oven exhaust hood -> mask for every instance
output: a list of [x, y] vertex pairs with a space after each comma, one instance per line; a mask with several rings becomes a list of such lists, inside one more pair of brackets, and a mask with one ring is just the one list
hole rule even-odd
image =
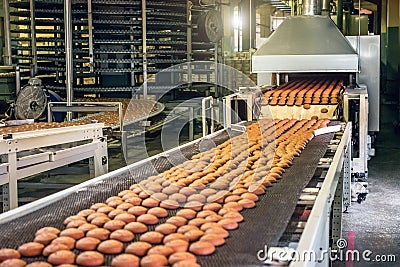
[[292, 17], [287, 17], [277, 29], [263, 45], [254, 54], [252, 58], [252, 72], [256, 73], [271, 72], [281, 73], [302, 72], [358, 72], [358, 55], [351, 45], [328, 16], [294, 16]]

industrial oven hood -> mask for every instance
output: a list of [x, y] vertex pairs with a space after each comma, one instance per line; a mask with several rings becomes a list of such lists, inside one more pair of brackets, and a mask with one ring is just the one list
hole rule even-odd
[[277, 29], [252, 57], [252, 69], [253, 73], [272, 72], [282, 73], [299, 72], [358, 72], [358, 55], [346, 38], [342, 34], [331, 19], [326, 16], [294, 16], [292, 17], [287, 17]]

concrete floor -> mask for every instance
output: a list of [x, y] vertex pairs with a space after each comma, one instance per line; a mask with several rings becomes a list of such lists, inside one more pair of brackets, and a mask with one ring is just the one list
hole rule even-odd
[[[376, 156], [369, 161], [369, 193], [365, 201], [360, 204], [356, 203], [352, 204], [347, 213], [343, 213], [343, 238], [349, 241], [348, 237], [354, 233], [354, 249], [360, 252], [360, 261], [355, 256], [353, 262], [336, 262], [332, 265], [336, 267], [343, 266], [349, 267], [354, 266], [400, 266], [400, 177], [400, 134], [394, 132], [393, 121], [397, 120], [396, 106], [383, 104], [381, 108], [381, 129], [376, 141]], [[396, 258], [396, 262], [379, 262], [377, 257], [375, 261], [375, 256], [388, 259], [393, 254]], [[371, 250], [370, 261], [363, 258], [363, 252], [368, 256], [367, 250]]]

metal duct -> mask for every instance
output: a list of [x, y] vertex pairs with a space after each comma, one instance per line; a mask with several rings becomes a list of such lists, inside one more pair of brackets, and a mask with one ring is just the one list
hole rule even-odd
[[321, 0], [303, 0], [302, 5], [301, 15], [320, 15], [321, 13]]
[[322, 0], [321, 9], [321, 15], [325, 15], [329, 16], [330, 10], [330, 0]]

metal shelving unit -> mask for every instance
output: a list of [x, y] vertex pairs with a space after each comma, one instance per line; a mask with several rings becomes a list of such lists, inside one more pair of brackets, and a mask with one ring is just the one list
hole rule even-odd
[[[73, 90], [79, 92], [130, 92], [135, 93], [147, 79], [162, 70], [178, 64], [199, 60], [216, 61], [219, 41], [215, 43], [199, 38], [197, 23], [201, 15], [208, 10], [216, 10], [216, 6], [203, 7], [189, 1], [173, 0], [166, 3], [154, 0], [129, 1], [125, 0], [84, 0], [72, 0], [72, 30]], [[32, 76], [40, 77], [48, 88], [62, 93], [65, 91], [66, 71], [64, 0], [9, 0], [10, 20], [10, 32], [12, 63], [20, 66]], [[169, 82], [174, 85], [177, 80], [191, 82], [193, 73], [183, 67], [181, 72], [175, 71]], [[157, 93], [157, 79], [154, 84], [150, 84], [141, 93]]]

